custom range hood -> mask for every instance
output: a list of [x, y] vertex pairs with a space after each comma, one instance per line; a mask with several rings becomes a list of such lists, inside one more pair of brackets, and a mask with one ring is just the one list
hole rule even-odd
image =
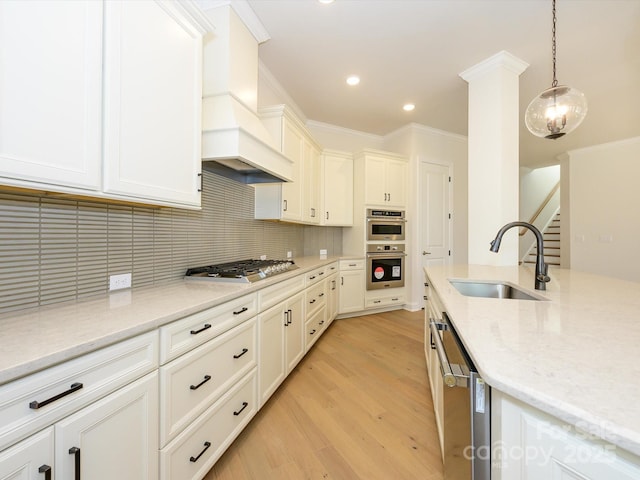
[[202, 157], [204, 169], [244, 183], [258, 183], [292, 181], [292, 162], [283, 155], [257, 114], [258, 66], [258, 45], [270, 38], [246, 1], [229, 1], [201, 2], [207, 16], [216, 28], [205, 37], [204, 46], [202, 124]]

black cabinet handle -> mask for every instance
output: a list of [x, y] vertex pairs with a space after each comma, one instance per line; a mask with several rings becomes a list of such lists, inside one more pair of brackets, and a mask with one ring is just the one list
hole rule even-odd
[[321, 326], [326, 322], [323, 320], [319, 322], [319, 326]]
[[233, 356], [234, 359], [237, 359], [241, 357], [248, 352], [248, 350], [247, 348], [243, 348], [241, 352], [241, 353], [234, 355]]
[[212, 327], [211, 326], [210, 324], [203, 324], [205, 325], [201, 328], [197, 330], [192, 330], [189, 332], [193, 335], [196, 335]]
[[203, 190], [203, 175], [202, 173], [198, 173], [197, 175], [199, 178], [200, 182], [200, 186], [197, 190], [198, 192], [202, 192]]
[[204, 384], [210, 380], [211, 380], [211, 376], [209, 375], [205, 375], [203, 381], [196, 385], [190, 385], [190, 389], [192, 390], [196, 390], [202, 386]]
[[78, 382], [71, 384], [69, 389], [63, 392], [41, 402], [35, 401], [30, 402], [29, 407], [32, 409], [38, 409], [58, 400], [70, 394], [83, 388], [83, 384]]
[[248, 307], [243, 307], [242, 309], [238, 311], [234, 311], [233, 313], [234, 315], [238, 315], [247, 311], [248, 309]]
[[285, 200], [287, 199], [283, 200], [283, 211], [287, 211], [288, 207], [287, 200]]
[[290, 309], [287, 310], [288, 314], [288, 323], [289, 325], [292, 324], [292, 319], [291, 321], [292, 315], [292, 310]]
[[317, 330], [313, 329], [308, 333], [311, 335], [315, 334], [317, 332], [315, 331]]
[[198, 461], [198, 460], [206, 451], [211, 445], [211, 442], [207, 442], [209, 441], [205, 442], [204, 443], [204, 449], [195, 457], [191, 456], [189, 461], [194, 463]]
[[310, 277], [309, 276], [309, 280], [313, 280], [317, 277], [315, 275]]
[[321, 298], [322, 297], [326, 294], [323, 293], [321, 293], [317, 296]]
[[38, 470], [39, 473], [44, 473], [45, 475], [45, 480], [51, 480], [51, 468], [49, 465], [43, 464], [45, 465], [40, 466]]
[[75, 470], [74, 479], [77, 480], [81, 480], [81, 465], [80, 448], [76, 447], [71, 447], [68, 452], [70, 455], [74, 455], [75, 457]]
[[243, 402], [240, 410], [236, 411], [233, 412], [233, 415], [236, 416], [240, 415], [243, 410], [248, 406], [248, 404], [247, 402]]
[[324, 275], [324, 272], [319, 272], [318, 275], [320, 276]]
[[310, 304], [312, 304], [316, 302], [316, 299], [312, 299], [309, 303]]

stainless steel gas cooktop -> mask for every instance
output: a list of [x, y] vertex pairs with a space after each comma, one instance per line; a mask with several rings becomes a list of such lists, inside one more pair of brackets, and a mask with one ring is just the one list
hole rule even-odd
[[245, 283], [252, 283], [278, 274], [297, 269], [298, 267], [292, 259], [284, 260], [263, 260], [250, 259], [214, 265], [192, 268], [188, 269], [185, 275], [187, 279], [202, 279], [215, 281]]

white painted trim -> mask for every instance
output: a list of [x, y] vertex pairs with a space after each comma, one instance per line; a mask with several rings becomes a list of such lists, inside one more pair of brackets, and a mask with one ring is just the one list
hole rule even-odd
[[223, 6], [231, 6], [236, 13], [259, 44], [267, 41], [271, 38], [268, 32], [246, 0], [196, 0], [196, 4], [204, 11]]
[[460, 73], [459, 76], [464, 80], [468, 82], [489, 71], [499, 67], [503, 68], [517, 75], [519, 75], [525, 71], [530, 65], [507, 51], [503, 50], [473, 66]]
[[570, 150], [565, 153], [567, 154], [562, 154], [557, 157], [560, 160], [567, 158], [566, 155], [570, 155], [578, 153], [585, 153], [594, 151], [596, 152], [602, 150], [608, 149], [612, 147], [621, 146], [632, 144], [640, 143], [640, 136], [639, 136], [626, 139], [605, 143], [581, 148]]
[[438, 129], [421, 124], [417, 123], [409, 123], [385, 135], [384, 138], [386, 140], [391, 137], [394, 137], [401, 134], [404, 134], [408, 131], [418, 131], [435, 135], [441, 136], [457, 141], [464, 142], [468, 142], [468, 137], [464, 135], [454, 133]]
[[[303, 123], [306, 123], [306, 117], [300, 108], [264, 63], [259, 58], [258, 63], [258, 67], [259, 79], [267, 85], [294, 113]], [[264, 106], [260, 108], [265, 108], [268, 106]]]
[[334, 133], [339, 133], [347, 135], [360, 137], [369, 139], [378, 143], [383, 141], [385, 137], [370, 133], [354, 130], [347, 128], [321, 122], [313, 120], [307, 120], [306, 122], [307, 126], [311, 126], [316, 129]]

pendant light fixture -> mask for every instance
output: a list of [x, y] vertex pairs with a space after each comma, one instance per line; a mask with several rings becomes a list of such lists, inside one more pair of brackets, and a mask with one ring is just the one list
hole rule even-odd
[[583, 93], [569, 86], [559, 85], [556, 76], [556, 0], [552, 0], [553, 19], [552, 32], [553, 79], [551, 87], [545, 90], [532, 100], [525, 112], [525, 123], [530, 132], [536, 136], [551, 139], [557, 139], [574, 130], [584, 119], [587, 113], [587, 102]]

